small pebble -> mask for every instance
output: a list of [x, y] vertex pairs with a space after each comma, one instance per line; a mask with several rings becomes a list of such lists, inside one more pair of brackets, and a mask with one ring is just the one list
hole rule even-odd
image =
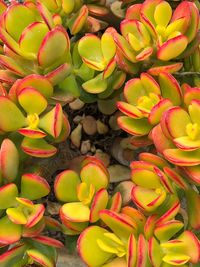
[[97, 132], [100, 134], [106, 134], [107, 133], [109, 129], [108, 126], [103, 123], [99, 120], [97, 120]]
[[82, 141], [81, 146], [81, 154], [85, 154], [91, 150], [91, 144], [90, 140], [85, 140], [87, 141]]
[[85, 116], [82, 120], [82, 124], [84, 132], [89, 135], [94, 135], [97, 131], [97, 123], [94, 117], [93, 117], [89, 115], [87, 116]]
[[81, 100], [77, 98], [77, 99], [70, 103], [69, 102], [69, 107], [73, 110], [80, 110], [85, 104], [85, 103], [81, 101]]

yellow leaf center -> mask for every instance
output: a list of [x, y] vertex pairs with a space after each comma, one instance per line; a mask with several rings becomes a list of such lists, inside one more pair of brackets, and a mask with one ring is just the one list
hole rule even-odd
[[197, 123], [191, 124], [193, 123], [188, 123], [190, 124], [187, 124], [186, 128], [186, 132], [188, 136], [191, 140], [195, 140], [198, 139], [198, 138], [200, 134], [200, 128], [198, 124]]
[[27, 117], [28, 124], [31, 129], [36, 129], [38, 126], [39, 122], [39, 118], [38, 114], [34, 113], [35, 114], [29, 114]]

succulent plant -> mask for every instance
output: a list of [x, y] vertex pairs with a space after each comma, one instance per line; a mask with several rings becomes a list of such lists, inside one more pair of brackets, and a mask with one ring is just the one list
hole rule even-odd
[[[157, 219], [157, 215], [153, 214], [147, 218], [134, 208], [129, 207], [125, 207], [122, 211], [123, 217], [113, 212], [109, 212], [106, 210], [100, 211], [100, 216], [103, 221], [110, 229], [110, 231], [99, 226], [91, 226], [82, 232], [78, 240], [78, 248], [79, 254], [84, 262], [89, 266], [103, 266], [105, 267], [124, 266], [189, 266], [190, 263], [196, 264], [199, 260], [199, 246], [197, 238], [193, 232], [183, 230], [183, 223], [175, 219], [176, 214], [166, 215], [162, 221]], [[134, 216], [141, 218], [139, 222], [143, 225], [142, 229], [137, 228], [139, 225]], [[91, 255], [88, 251], [89, 247], [96, 256], [97, 257], [91, 257]], [[179, 233], [174, 239], [173, 238], [176, 234]], [[180, 229], [182, 233], [180, 234]]]
[[[37, 6], [30, 2], [22, 4], [15, 3], [9, 6], [4, 12], [1, 17], [1, 23], [0, 38], [5, 45], [3, 53], [0, 56], [0, 62], [5, 70], [1, 69], [1, 81], [11, 84], [19, 77], [23, 77], [32, 73], [41, 74], [46, 74], [52, 82], [57, 83], [57, 79], [67, 76], [70, 68], [68, 63], [68, 57], [70, 46], [70, 41], [67, 33], [63, 27], [55, 24], [51, 15], [45, 7], [44, 5], [38, 2]], [[53, 52], [57, 49], [57, 53]]]
[[120, 116], [118, 119], [118, 123], [120, 127], [127, 132], [133, 135], [141, 136], [148, 135], [153, 127], [159, 123], [161, 119], [163, 112], [167, 110], [171, 107], [175, 105], [180, 105], [182, 101], [182, 92], [178, 82], [176, 80], [170, 73], [163, 72], [158, 75], [158, 82], [150, 75], [147, 73], [142, 73], [139, 78], [133, 78], [127, 82], [124, 88], [124, 97], [127, 102], [120, 101], [116, 104], [119, 110], [127, 116]]
[[164, 154], [167, 160], [177, 165], [184, 166], [196, 166], [198, 171], [199, 159], [199, 148], [198, 144], [199, 140], [199, 124], [198, 120], [199, 108], [200, 105], [199, 100], [199, 88], [189, 86], [185, 84], [183, 87], [184, 93], [183, 95], [184, 107], [175, 106], [171, 107], [163, 113], [160, 124], [153, 129], [152, 133], [152, 137], [156, 147], [159, 152]]
[[199, 11], [195, 4], [188, 1], [179, 4], [173, 13], [173, 11], [170, 5], [167, 1], [157, 0], [149, 1], [147, 0], [142, 3], [133, 5], [129, 7], [126, 14], [125, 20], [120, 23], [122, 36], [118, 34], [113, 35], [119, 50], [122, 55], [131, 62], [134, 63], [148, 59], [153, 57], [161, 61], [168, 61], [179, 56], [184, 52], [190, 42], [191, 43], [195, 38], [198, 30], [199, 18]]
[[[77, 250], [84, 263], [91, 267], [171, 267], [175, 266], [188, 267], [198, 267], [200, 262], [200, 130], [200, 81], [199, 74], [200, 64], [199, 5], [198, 1], [130, 0], [114, 1], [96, 0], [26, 0], [20, 3], [14, 0], [6, 4], [1, 0], [0, 5], [0, 259], [1, 267], [23, 267], [33, 265], [47, 267], [56, 267], [57, 250], [63, 246], [62, 242], [45, 235], [54, 232], [61, 232], [67, 243], [71, 238], [77, 241]], [[107, 116], [119, 109], [113, 116], [118, 122], [113, 129], [118, 131], [119, 127], [127, 133], [117, 132], [121, 136], [112, 142], [114, 147], [124, 136], [123, 151], [128, 148], [134, 160], [130, 164], [123, 160], [127, 166], [122, 166], [113, 179], [112, 172], [117, 163], [109, 167], [110, 157], [106, 166], [96, 157], [88, 155], [79, 163], [68, 163], [68, 151], [65, 151], [64, 165], [69, 168], [56, 175], [54, 183], [54, 194], [57, 199], [56, 216], [50, 217], [49, 209], [45, 210], [52, 181], [40, 173], [41, 169], [36, 166], [39, 158], [41, 168], [45, 168], [47, 163], [54, 165], [54, 159], [47, 159], [57, 153], [57, 143], [65, 142], [69, 135], [76, 148], [80, 147], [82, 127], [87, 135], [110, 133], [104, 119], [85, 113], [84, 118], [70, 134], [70, 126], [64, 107], [68, 102], [72, 116], [88, 103], [96, 102], [100, 112]], [[126, 172], [121, 183], [122, 172]], [[58, 166], [60, 171], [66, 168]], [[112, 13], [117, 14], [117, 19]]]
[[76, 235], [81, 233], [81, 231], [87, 227], [89, 223], [96, 223], [100, 219], [99, 215], [99, 211], [107, 207], [111, 210], [119, 210], [121, 206], [121, 195], [118, 193], [114, 194], [112, 198], [109, 199], [109, 195], [107, 189], [109, 182], [109, 175], [108, 171], [101, 161], [94, 157], [86, 157], [83, 161], [81, 166], [80, 174], [72, 170], [66, 170], [62, 172], [57, 176], [54, 184], [54, 188], [55, 194], [58, 200], [65, 203], [60, 209], [60, 217], [64, 225], [64, 233], [68, 234], [72, 234]]
[[45, 112], [48, 105], [47, 98], [51, 96], [53, 92], [53, 88], [49, 81], [43, 77], [38, 75], [30, 75], [23, 79], [17, 81], [12, 87], [9, 93], [11, 97], [5, 96], [0, 96], [1, 126], [2, 135], [9, 132], [17, 132], [24, 136], [21, 147], [24, 152], [35, 157], [48, 157], [54, 155], [57, 151], [55, 147], [47, 143], [44, 139], [48, 134], [52, 139], [60, 141], [64, 140], [68, 136], [70, 127], [67, 119], [63, 113], [61, 105], [58, 102], [55, 107]]

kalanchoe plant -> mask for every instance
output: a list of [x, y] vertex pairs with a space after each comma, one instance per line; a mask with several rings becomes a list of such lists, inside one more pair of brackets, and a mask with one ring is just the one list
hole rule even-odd
[[[157, 215], [153, 214], [147, 218], [134, 208], [128, 207], [124, 207], [122, 210], [123, 217], [119, 217], [116, 213], [104, 210], [100, 212], [100, 217], [105, 224], [109, 227], [112, 232], [98, 226], [92, 226], [84, 230], [80, 236], [78, 242], [78, 250], [81, 257], [86, 264], [93, 267], [100, 266], [108, 267], [121, 266], [173, 266], [188, 266], [192, 263], [198, 263], [199, 259], [199, 246], [197, 237], [190, 231], [183, 231], [183, 223], [175, 219], [176, 213], [168, 214], [164, 214], [162, 220], [158, 219]], [[91, 257], [88, 251], [89, 246], [97, 257]], [[173, 238], [178, 232], [179, 234], [174, 238]], [[139, 228], [142, 224], [143, 228]], [[193, 249], [191, 248], [191, 244], [193, 245]]]
[[[18, 102], [15, 103], [7, 97], [3, 96], [0, 97], [1, 121], [1, 126], [0, 126], [2, 133], [13, 132], [17, 131], [24, 136], [21, 147], [24, 152], [35, 157], [48, 157], [54, 155], [57, 151], [55, 147], [47, 143], [44, 138], [48, 135], [56, 140], [60, 138], [62, 140], [66, 138], [69, 132], [69, 124], [66, 118], [63, 114], [61, 105], [56, 103], [56, 106], [49, 111], [44, 112], [47, 108], [48, 104], [46, 97], [52, 95], [53, 88], [49, 82], [40, 76], [28, 76], [12, 86], [15, 88], [10, 90], [12, 97]], [[38, 90], [33, 87], [38, 88], [39, 78], [41, 82], [41, 86]]]
[[[69, 0], [62, 0], [58, 1], [52, 0], [48, 1], [42, 0], [39, 2], [46, 7], [45, 8], [52, 14], [54, 23], [57, 24], [61, 24], [67, 29], [69, 29], [71, 34], [74, 35], [78, 34], [80, 32], [95, 32], [100, 30], [106, 27], [108, 24], [100, 19], [102, 18], [109, 13], [109, 11], [105, 4], [106, 4], [106, 0], [94, 0], [96, 1], [90, 0], [83, 1]], [[30, 4], [30, 1], [26, 0], [27, 4]], [[33, 0], [32, 2], [34, 3], [37, 2]]]
[[[1, 17], [1, 23], [0, 38], [4, 44], [4, 49], [3, 53], [0, 57], [1, 66], [2, 66], [7, 70], [1, 70], [1, 80], [9, 84], [12, 84], [14, 80], [19, 77], [23, 77], [31, 73], [46, 74], [56, 83], [55, 79], [68, 76], [69, 69], [69, 65], [67, 64], [70, 46], [70, 41], [67, 33], [63, 27], [55, 24], [51, 15], [42, 4], [38, 2], [37, 6], [30, 3], [19, 4], [15, 3], [8, 7]], [[57, 53], [53, 52], [57, 49]]]
[[[8, 5], [0, 0], [0, 175], [0, 267], [23, 267], [33, 265], [47, 267], [55, 267], [57, 259], [56, 248], [61, 248], [64, 244], [45, 234], [59, 231], [65, 236], [68, 244], [68, 235], [74, 235], [73, 239], [78, 238], [77, 247], [80, 256], [86, 265], [92, 267], [198, 267], [200, 260], [200, 190], [200, 85], [199, 72], [200, 66], [199, 3], [195, 1], [180, 1], [148, 0], [142, 1], [126, 0], [120, 1], [90, 0], [26, 0], [21, 3], [12, 0]], [[64, 164], [70, 168], [59, 173], [55, 169], [54, 193], [59, 203], [56, 207], [56, 217], [50, 217], [50, 209], [45, 210], [45, 205], [49, 203], [50, 184], [40, 172], [46, 162], [51, 164], [55, 159], [48, 159], [58, 151], [55, 144], [65, 141], [70, 133], [70, 125], [63, 106], [76, 98], [80, 98], [81, 108], [85, 103], [97, 101], [100, 112], [107, 106], [112, 105], [107, 114], [119, 109], [115, 117], [121, 129], [131, 135], [123, 144], [123, 152], [134, 154], [135, 160], [116, 157], [113, 152], [113, 158], [121, 163], [130, 164], [130, 173], [126, 166], [126, 181], [118, 183], [112, 181], [112, 166], [106, 167], [99, 159], [87, 155], [80, 166], [74, 166], [72, 162], [68, 163], [68, 155]], [[28, 166], [39, 160], [31, 157], [43, 157], [47, 159], [39, 159], [42, 167]], [[72, 133], [72, 143], [76, 143], [74, 132], [80, 125]], [[114, 18], [110, 11], [118, 13], [118, 18]], [[74, 123], [80, 119], [69, 118]], [[59, 165], [58, 170], [67, 168]], [[115, 134], [127, 135], [119, 131]]]
[[158, 78], [158, 82], [150, 75], [147, 73], [142, 73], [139, 78], [133, 78], [127, 82], [124, 88], [124, 97], [126, 102], [122, 101], [118, 102], [117, 106], [120, 111], [127, 116], [120, 116], [118, 119], [118, 123], [121, 128], [129, 133], [133, 135], [141, 136], [148, 135], [153, 127], [159, 123], [162, 115], [164, 111], [171, 107], [175, 105], [180, 105], [182, 101], [182, 94], [181, 89], [177, 81], [171, 74], [163, 72], [159, 74]]
[[149, 1], [147, 0], [142, 3], [131, 6], [127, 11], [125, 20], [121, 22], [121, 30], [122, 36], [118, 34], [115, 34], [115, 40], [119, 50], [127, 59], [133, 63], [145, 60], [152, 57], [162, 61], [168, 61], [177, 57], [186, 49], [187, 45], [193, 41], [197, 34], [199, 21], [199, 11], [195, 4], [188, 1], [179, 4], [173, 13], [170, 4], [166, 1], [159, 0]]
[[87, 227], [89, 223], [96, 223], [100, 219], [99, 215], [99, 211], [106, 208], [117, 211], [121, 208], [122, 199], [120, 193], [114, 194], [112, 198], [109, 199], [109, 195], [106, 189], [107, 189], [109, 182], [109, 175], [108, 171], [101, 161], [93, 157], [87, 157], [82, 163], [80, 174], [72, 170], [67, 170], [62, 172], [57, 176], [55, 181], [54, 188], [55, 194], [58, 200], [62, 202], [67, 202], [60, 208], [60, 217], [64, 225], [63, 229], [64, 233], [74, 234], [80, 234], [81, 231]]

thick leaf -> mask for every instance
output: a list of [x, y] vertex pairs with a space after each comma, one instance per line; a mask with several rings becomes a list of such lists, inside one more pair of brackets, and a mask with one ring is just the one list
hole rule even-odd
[[55, 265], [55, 264], [52, 258], [49, 258], [49, 257], [38, 250], [36, 249], [30, 249], [26, 251], [26, 252], [31, 259], [35, 262], [43, 266], [48, 267], [54, 267]]
[[53, 156], [57, 151], [57, 150], [54, 146], [50, 145], [45, 141], [42, 139], [33, 139], [26, 137], [25, 137], [21, 145], [22, 150], [27, 154], [32, 156], [35, 157], [39, 157], [44, 158]]
[[88, 17], [88, 9], [86, 5], [83, 5], [77, 13], [72, 16], [68, 22], [68, 24], [71, 34], [74, 35], [78, 33], [83, 27], [86, 22], [86, 21]]
[[24, 71], [23, 67], [18, 64], [15, 60], [10, 57], [4, 56], [5, 55], [0, 55], [0, 64], [7, 69], [15, 74], [19, 76], [23, 76], [22, 77], [26, 75], [27, 74], [25, 70]]
[[[4, 217], [0, 219], [0, 243], [7, 244], [7, 245], [10, 244], [17, 242], [21, 237], [22, 232], [22, 228], [21, 225], [17, 225], [10, 221], [7, 216], [4, 216]], [[6, 228], [6, 232], [5, 230]]]
[[52, 96], [53, 94], [53, 87], [51, 83], [50, 83], [48, 79], [43, 76], [36, 74], [32, 74], [27, 76], [26, 77], [18, 82], [17, 87], [17, 94], [19, 94], [22, 89], [28, 87], [33, 87], [33, 88], [38, 90], [41, 94], [48, 98]]
[[179, 149], [165, 149], [163, 153], [167, 160], [174, 164], [178, 165], [179, 166], [195, 166], [199, 164], [200, 164], [200, 149], [193, 151], [182, 151]]
[[13, 102], [6, 97], [0, 96], [0, 129], [6, 132], [15, 131], [20, 128], [24, 126], [25, 122], [25, 118], [21, 111], [18, 108]]
[[188, 42], [188, 40], [184, 35], [180, 35], [171, 39], [170, 39], [163, 44], [159, 49], [157, 53], [158, 60], [159, 59], [165, 61], [167, 61], [177, 57], [178, 56], [184, 51], [187, 46]]
[[62, 108], [60, 104], [56, 104], [56, 105], [52, 110], [47, 113], [40, 119], [39, 126], [41, 128], [49, 134], [56, 138], [60, 135], [62, 129], [63, 115]]
[[[169, 108], [164, 114], [162, 118], [162, 122], [161, 125], [163, 129], [163, 126], [166, 128], [169, 134], [172, 138], [176, 138], [181, 137], [186, 135], [186, 129], [187, 125], [191, 123], [191, 121], [190, 117], [187, 112], [183, 109], [179, 107], [171, 107], [173, 108]], [[162, 124], [163, 122], [163, 125]]]
[[21, 209], [22, 208], [18, 207], [16, 208], [8, 208], [6, 211], [6, 213], [9, 219], [14, 223], [20, 225], [25, 225], [27, 223], [27, 219], [25, 215]]
[[164, 26], [165, 28], [168, 24], [171, 18], [172, 14], [172, 9], [169, 3], [165, 1], [163, 1], [157, 5], [155, 9], [154, 16], [155, 21], [157, 25]]
[[96, 193], [93, 199], [93, 201], [91, 205], [90, 212], [90, 222], [93, 223], [99, 220], [99, 212], [104, 209], [106, 208], [108, 201], [108, 194], [107, 190], [102, 188]]
[[85, 205], [80, 202], [71, 202], [73, 203], [68, 203], [64, 204], [60, 210], [60, 214], [63, 218], [72, 222], [85, 222], [89, 221], [90, 211], [89, 207]]
[[161, 89], [163, 98], [167, 98], [175, 105], [180, 105], [182, 100], [182, 94], [181, 89], [177, 81], [171, 74], [167, 73], [160, 73], [159, 76], [159, 82]]
[[139, 119], [135, 119], [124, 116], [120, 116], [122, 117], [118, 117], [117, 121], [119, 126], [125, 131], [129, 133], [130, 134], [140, 136], [147, 135], [150, 131], [152, 127], [148, 122], [149, 121], [145, 118]]
[[164, 224], [159, 224], [159, 226], [155, 228], [154, 233], [157, 239], [161, 241], [162, 242], [168, 241], [170, 239], [183, 228], [184, 224], [181, 222], [176, 220], [172, 220], [170, 221], [162, 223]]
[[[22, 174], [21, 183], [21, 197], [30, 199], [31, 200], [35, 200], [43, 197], [49, 194], [50, 190], [50, 187], [47, 181], [42, 177], [35, 174], [28, 173], [23, 175]], [[34, 188], [34, 190], [31, 189]]]
[[18, 190], [16, 185], [12, 183], [5, 185], [0, 187], [0, 209], [6, 209], [15, 205], [16, 203], [16, 198], [18, 195]]
[[19, 244], [9, 249], [5, 252], [1, 254], [0, 259], [0, 263], [1, 267], [5, 267], [14, 266], [13, 264], [14, 264], [19, 261], [23, 256], [25, 252], [26, 248], [27, 247], [23, 244]]
[[48, 28], [46, 24], [42, 22], [34, 22], [27, 27], [25, 28], [20, 37], [19, 44], [21, 50], [26, 52], [27, 53], [33, 54], [33, 58], [36, 59], [38, 51], [43, 39], [48, 32]]
[[66, 202], [73, 202], [78, 200], [77, 195], [77, 187], [80, 183], [80, 179], [78, 174], [75, 171], [71, 170], [66, 170], [57, 175], [54, 184], [54, 190], [56, 197], [59, 201]]
[[23, 89], [22, 89], [18, 95], [18, 100], [20, 104], [23, 108], [28, 114], [33, 114], [35, 113], [39, 115], [41, 113], [46, 109], [47, 105], [47, 101], [43, 95], [35, 89], [31, 87], [27, 87]]
[[82, 86], [85, 91], [92, 94], [98, 94], [104, 92], [107, 88], [108, 84], [106, 79], [103, 79], [103, 74], [101, 74], [103, 73], [99, 74], [94, 78], [83, 83]]
[[[101, 250], [97, 242], [98, 239], [103, 239], [105, 233], [108, 233], [108, 231], [98, 226], [91, 226], [86, 229], [86, 230], [82, 232], [78, 240], [77, 246], [79, 255], [82, 259], [87, 265], [92, 267], [96, 267], [100, 266], [106, 262], [112, 257], [112, 253], [103, 252], [105, 251]], [[91, 255], [95, 255], [95, 257], [91, 257]]]
[[5, 26], [8, 33], [17, 41], [18, 41], [23, 30], [31, 23], [35, 21], [35, 17], [34, 12], [33, 12], [25, 6], [20, 4], [13, 4], [15, 5], [11, 5], [7, 10], [5, 18]]
[[36, 225], [42, 218], [44, 214], [45, 210], [45, 208], [43, 204], [35, 204], [32, 210], [27, 217], [27, 222], [25, 226], [29, 228], [30, 228]]
[[133, 182], [137, 185], [147, 188], [154, 189], [161, 187], [161, 185], [159, 177], [156, 173], [150, 170], [138, 169], [133, 169], [131, 173], [131, 178]]
[[157, 240], [155, 239], [157, 238], [151, 237], [149, 241], [148, 246], [149, 257], [151, 262], [153, 266], [158, 267], [162, 266], [161, 265], [163, 256], [164, 256], [161, 248]]
[[94, 70], [100, 71], [104, 70], [105, 66], [104, 59], [101, 47], [101, 40], [96, 35], [90, 34], [82, 38], [81, 39], [78, 44], [78, 51], [80, 55], [83, 59], [86, 64], [91, 68], [96, 69]]
[[62, 248], [63, 246], [63, 244], [59, 241], [53, 238], [45, 236], [39, 235], [41, 236], [34, 237], [32, 238], [33, 240], [45, 245], [52, 246], [58, 248]]
[[137, 226], [135, 222], [127, 215], [123, 214], [119, 214], [113, 211], [107, 210], [103, 210], [99, 212], [100, 219], [121, 239], [127, 241], [131, 233], [136, 233], [137, 230]]
[[8, 139], [4, 139], [1, 145], [0, 154], [0, 160], [1, 172], [1, 176], [10, 182], [14, 180], [16, 177], [18, 172], [19, 162], [19, 155], [18, 151], [16, 147], [12, 141]]
[[132, 190], [132, 199], [137, 206], [148, 212], [151, 212], [156, 210], [164, 201], [166, 197], [166, 191], [160, 188], [158, 189], [150, 189], [138, 186], [135, 186]]
[[80, 175], [82, 182], [85, 182], [89, 187], [91, 183], [94, 187], [95, 187], [96, 191], [102, 188], [106, 188], [108, 186], [109, 180], [109, 175], [105, 172], [103, 168], [93, 162], [90, 162], [84, 166], [81, 170]]
[[[68, 38], [66, 37], [67, 33], [63, 32], [65, 31], [64, 29], [60, 27], [56, 27], [47, 34], [43, 40], [39, 49], [38, 58], [39, 65], [44, 68], [50, 67], [52, 65], [57, 61], [61, 59], [69, 49]], [[56, 53], [54, 52], [57, 51]]]

